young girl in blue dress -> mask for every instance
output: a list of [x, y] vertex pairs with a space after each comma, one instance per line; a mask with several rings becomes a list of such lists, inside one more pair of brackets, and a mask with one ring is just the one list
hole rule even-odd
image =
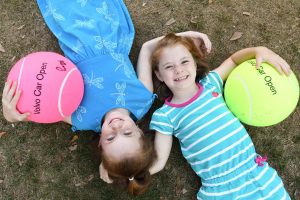
[[[223, 98], [223, 82], [237, 65], [248, 59], [256, 58], [258, 67], [262, 61], [272, 63], [280, 73], [290, 74], [290, 67], [281, 57], [265, 47], [256, 47], [243, 49], [235, 53], [218, 67], [212, 71], [208, 72], [208, 68], [203, 59], [203, 54], [190, 38], [182, 37], [172, 34], [168, 34], [163, 39], [159, 38], [146, 42], [143, 47], [152, 53], [152, 64], [153, 70], [161, 84], [160, 89], [164, 89], [161, 97], [165, 98], [164, 105], [155, 111], [150, 124], [150, 129], [156, 130], [155, 143], [158, 159], [156, 163], [149, 170], [153, 174], [161, 170], [165, 165], [171, 149], [173, 135], [179, 139], [182, 153], [195, 172], [201, 179], [202, 185], [197, 195], [197, 199], [221, 199], [232, 200], [236, 199], [247, 200], [269, 199], [276, 200], [290, 198], [283, 185], [282, 181], [275, 170], [268, 165], [265, 158], [257, 154], [251, 139], [243, 126], [227, 107]], [[148, 67], [151, 67], [149, 62]]]
[[[91, 130], [100, 134], [99, 146], [102, 150], [102, 163], [99, 168], [101, 177], [114, 177], [122, 179], [128, 186], [128, 191], [132, 194], [138, 194], [144, 191], [149, 182], [150, 175], [148, 170], [155, 158], [155, 152], [151, 141], [147, 140], [134, 121], [141, 119], [150, 108], [153, 101], [151, 69], [145, 69], [141, 64], [144, 58], [140, 58], [137, 68], [137, 76], [128, 55], [134, 39], [134, 28], [126, 6], [122, 0], [75, 0], [71, 1], [51, 0], [37, 0], [38, 5], [48, 27], [56, 37], [65, 56], [74, 62], [81, 72], [84, 79], [84, 97], [79, 107], [72, 115], [63, 120], [72, 125], [72, 131], [78, 131]], [[18, 113], [16, 105], [21, 94], [19, 90], [15, 92], [17, 84], [9, 81], [5, 85], [2, 98], [4, 116], [9, 122], [24, 121], [30, 113]]]

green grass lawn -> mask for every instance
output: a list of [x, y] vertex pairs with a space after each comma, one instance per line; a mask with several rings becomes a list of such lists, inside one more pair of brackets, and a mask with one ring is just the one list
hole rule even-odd
[[[195, 199], [200, 186], [200, 181], [183, 158], [176, 140], [172, 149], [171, 155], [166, 167], [163, 171], [153, 177], [152, 183], [147, 193], [139, 197], [134, 198], [110, 185], [104, 183], [99, 179], [98, 166], [92, 153], [91, 140], [93, 133], [89, 132], [79, 133], [78, 145], [76, 150], [70, 150], [70, 141], [73, 135], [69, 125], [61, 123], [43, 125], [31, 123], [7, 123], [1, 115], [0, 120], [0, 133], [6, 132], [0, 139], [0, 199], [96, 199], [107, 200], [111, 199], [171, 200], [188, 200]], [[139, 50], [143, 42], [171, 31], [197, 30], [206, 33], [211, 39], [213, 46], [213, 52], [207, 57], [212, 66], [217, 66], [232, 53], [241, 48], [252, 46], [266, 46], [282, 56], [291, 66], [299, 80], [300, 74], [300, 2], [296, 0], [258, 0], [254, 1], [240, 0], [225, 0], [213, 1], [191, 0], [125, 0], [135, 25], [136, 31], [136, 36], [131, 55], [132, 61], [136, 62]], [[0, 52], [0, 73], [1, 91], [10, 67], [19, 59], [30, 52], [39, 51], [51, 51], [60, 52], [57, 42], [47, 28], [40, 14], [35, 1], [0, 0], [0, 43], [3, 48]], [[300, 110], [299, 103], [296, 109], [284, 122], [274, 126], [261, 128], [246, 126], [259, 154], [268, 156], [269, 164], [276, 169], [282, 178], [291, 198], [300, 199]], [[242, 37], [234, 41], [229, 40], [236, 31], [243, 32]], [[146, 129], [149, 118], [148, 115], [145, 120], [141, 122], [141, 128]], [[174, 24], [166, 24], [172, 17]]]

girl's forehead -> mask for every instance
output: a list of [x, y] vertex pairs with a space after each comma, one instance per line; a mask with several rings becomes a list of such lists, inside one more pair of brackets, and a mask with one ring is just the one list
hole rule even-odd
[[184, 45], [180, 44], [174, 44], [176, 45], [169, 46], [162, 49], [161, 53], [160, 60], [169, 59], [173, 59], [187, 56], [191, 56], [191, 54], [187, 48]]

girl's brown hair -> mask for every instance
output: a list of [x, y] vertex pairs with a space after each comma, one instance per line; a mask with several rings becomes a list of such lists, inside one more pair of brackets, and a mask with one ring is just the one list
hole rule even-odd
[[109, 175], [113, 180], [114, 184], [120, 186], [125, 189], [127, 189], [128, 193], [135, 196], [144, 193], [148, 187], [150, 183], [151, 177], [149, 171], [149, 169], [152, 165], [156, 159], [156, 152], [154, 148], [153, 142], [151, 138], [147, 137], [143, 134], [141, 134], [140, 143], [141, 147], [134, 157], [125, 157], [120, 160], [113, 160], [102, 151], [100, 146], [100, 152], [103, 166], [107, 169]]
[[[194, 81], [198, 82], [198, 81], [206, 76], [208, 72], [210, 67], [209, 66], [204, 60], [206, 53], [204, 42], [201, 39], [199, 46], [196, 46], [194, 42], [191, 38], [186, 37], [178, 36], [173, 33], [169, 33], [161, 40], [158, 43], [152, 54], [151, 59], [152, 70], [154, 71], [158, 71], [158, 67], [161, 55], [163, 50], [167, 47], [171, 47], [175, 45], [180, 44], [184, 46], [192, 55], [195, 62], [196, 62], [197, 68], [196, 80]], [[161, 82], [157, 79], [155, 74], [153, 78], [154, 82], [155, 92], [156, 92], [159, 98], [163, 100], [171, 95], [172, 95], [172, 93], [169, 88], [164, 84], [166, 83]]]

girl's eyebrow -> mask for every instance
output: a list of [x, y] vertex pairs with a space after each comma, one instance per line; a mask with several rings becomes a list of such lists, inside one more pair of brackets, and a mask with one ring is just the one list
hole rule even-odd
[[[181, 61], [185, 59], [191, 59], [191, 57], [189, 56], [185, 56], [179, 59]], [[172, 66], [172, 62], [167, 62], [162, 65], [160, 66], [165, 67], [167, 65], [171, 64]]]
[[161, 66], [164, 67], [167, 65], [171, 65], [169, 64], [173, 65], [172, 64], [171, 62], [166, 62], [168, 63], [165, 63]]
[[189, 56], [184, 56], [184, 57], [179, 60], [182, 60], [187, 59], [191, 59], [191, 57]]

